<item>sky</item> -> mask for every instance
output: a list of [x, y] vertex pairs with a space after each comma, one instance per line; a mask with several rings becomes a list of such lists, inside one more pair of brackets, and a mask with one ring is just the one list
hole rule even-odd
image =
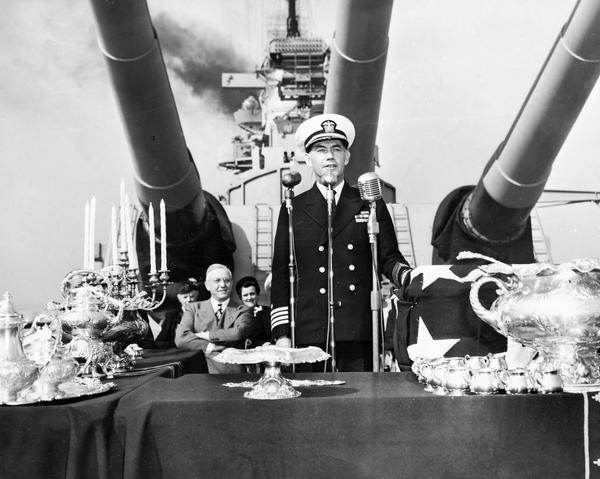
[[[130, 154], [104, 62], [97, 45], [94, 19], [89, 2], [66, 0], [4, 0], [0, 26], [0, 46], [3, 54], [0, 87], [0, 225], [0, 289], [27, 294], [27, 288], [42, 288], [41, 296], [52, 298], [61, 275], [79, 254], [84, 202], [92, 193], [98, 197], [99, 235], [107, 236], [110, 205], [116, 201], [121, 177], [132, 191]], [[436, 205], [452, 188], [477, 182], [490, 155], [505, 137], [558, 34], [576, 2], [570, 0], [397, 0], [394, 5], [378, 135], [381, 177], [395, 185], [399, 203]], [[229, 184], [230, 177], [215, 166], [231, 156], [231, 137], [238, 132], [230, 114], [241, 99], [221, 90], [219, 71], [251, 71], [261, 64], [269, 29], [286, 17], [286, 2], [270, 0], [149, 0], [149, 7], [161, 44], [186, 140], [199, 169], [205, 189], [217, 194]], [[600, 95], [595, 88], [556, 160], [547, 188], [600, 190], [599, 154]], [[301, 0], [301, 27], [330, 43], [335, 27], [336, 1]]]

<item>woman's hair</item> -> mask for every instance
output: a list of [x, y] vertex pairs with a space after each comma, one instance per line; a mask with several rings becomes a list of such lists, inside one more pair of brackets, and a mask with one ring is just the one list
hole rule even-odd
[[242, 288], [246, 288], [254, 285], [257, 295], [260, 294], [260, 288], [258, 282], [253, 276], [247, 276], [240, 279], [236, 284], [236, 290], [239, 297], [241, 298], [241, 294]]
[[177, 290], [177, 294], [186, 294], [192, 291], [200, 291], [198, 281], [194, 278], [189, 278], [184, 281], [181, 284]]

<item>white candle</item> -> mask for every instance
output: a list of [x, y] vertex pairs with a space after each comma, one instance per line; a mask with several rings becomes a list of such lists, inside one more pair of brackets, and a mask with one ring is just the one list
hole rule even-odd
[[95, 228], [96, 206], [96, 200], [95, 196], [91, 196], [90, 203], [90, 215], [89, 238], [89, 258], [88, 267], [93, 270], [95, 266]]
[[135, 268], [134, 252], [133, 239], [131, 228], [131, 220], [129, 200], [128, 194], [125, 194], [125, 207], [124, 205], [125, 213], [125, 235], [127, 243], [127, 247], [129, 263], [129, 268]]
[[111, 206], [111, 239], [112, 261], [113, 266], [118, 264], [117, 238], [117, 228], [116, 209], [114, 203]]
[[83, 269], [88, 269], [89, 251], [89, 222], [90, 208], [89, 201], [86, 201], [85, 205], [84, 226], [84, 238], [83, 261]]
[[150, 256], [150, 274], [156, 273], [156, 262], [155, 239], [155, 230], [154, 211], [152, 203], [150, 202], [148, 210], [149, 224], [149, 234]]
[[163, 199], [161, 199], [160, 206], [160, 221], [161, 243], [161, 270], [166, 272], [167, 268], [167, 243], [166, 220], [166, 210], [165, 203]]
[[125, 191], [124, 180], [121, 180], [120, 189], [120, 231], [119, 229], [120, 251], [122, 252], [127, 250], [126, 236], [125, 219]]

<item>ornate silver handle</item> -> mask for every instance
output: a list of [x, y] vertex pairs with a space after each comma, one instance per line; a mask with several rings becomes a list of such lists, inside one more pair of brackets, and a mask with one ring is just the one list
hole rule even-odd
[[492, 282], [498, 285], [501, 291], [501, 294], [506, 292], [507, 288], [504, 282], [496, 278], [485, 276], [474, 281], [471, 287], [469, 298], [473, 311], [483, 320], [493, 326], [497, 330], [502, 333], [499, 327], [499, 314], [496, 312], [486, 308], [482, 305], [479, 299], [479, 291], [482, 285], [489, 282]]

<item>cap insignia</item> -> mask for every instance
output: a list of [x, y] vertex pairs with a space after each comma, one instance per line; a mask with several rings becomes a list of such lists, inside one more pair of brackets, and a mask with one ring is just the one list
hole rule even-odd
[[337, 126], [335, 122], [331, 120], [327, 120], [323, 122], [322, 121], [321, 126], [325, 133], [334, 133], [335, 131], [336, 126]]

